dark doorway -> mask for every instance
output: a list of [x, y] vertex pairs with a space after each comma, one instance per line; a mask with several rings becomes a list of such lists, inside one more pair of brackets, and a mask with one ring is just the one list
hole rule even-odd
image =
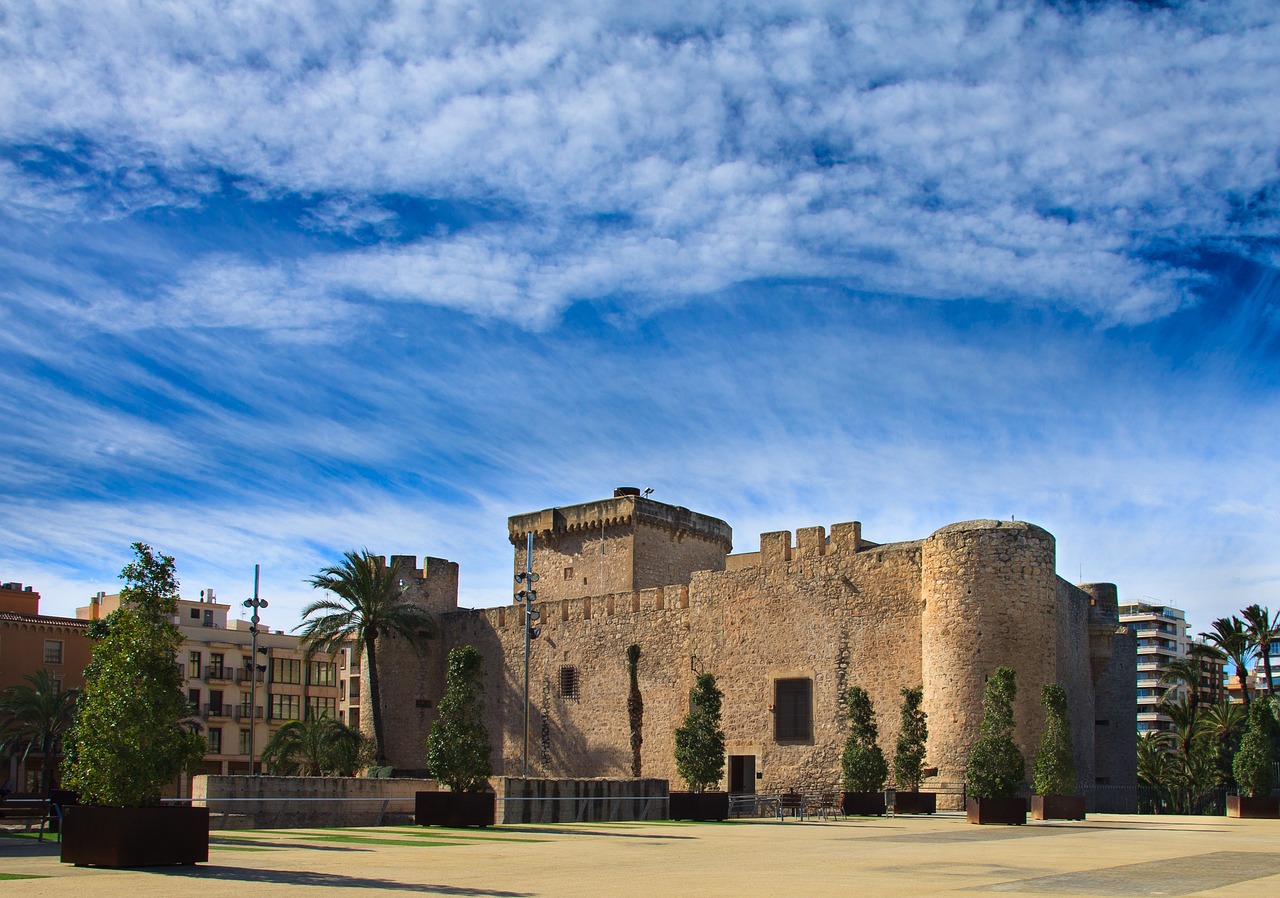
[[756, 789], [755, 760], [755, 755], [730, 755], [728, 759], [729, 773], [729, 793], [755, 793]]

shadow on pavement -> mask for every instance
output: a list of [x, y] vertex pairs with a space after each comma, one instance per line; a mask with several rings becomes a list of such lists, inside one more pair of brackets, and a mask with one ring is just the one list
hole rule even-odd
[[150, 873], [196, 880], [265, 883], [286, 885], [397, 891], [446, 896], [493, 896], [497, 898], [532, 898], [532, 893], [473, 888], [436, 884], [414, 884], [382, 879], [305, 871], [273, 870], [225, 866], [199, 865], [186, 867], [147, 868]]

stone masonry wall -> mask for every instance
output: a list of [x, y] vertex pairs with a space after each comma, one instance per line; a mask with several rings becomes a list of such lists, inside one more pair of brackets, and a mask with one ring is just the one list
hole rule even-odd
[[[688, 711], [688, 693], [699, 672], [713, 673], [723, 691], [727, 754], [753, 757], [759, 791], [832, 788], [837, 782], [846, 727], [842, 695], [852, 685], [867, 688], [877, 712], [882, 750], [891, 759], [898, 729], [901, 688], [923, 684], [930, 731], [926, 763], [940, 767], [940, 780], [959, 781], [979, 727], [983, 681], [999, 665], [1010, 665], [1019, 674], [1015, 737], [1031, 770], [1043, 726], [1040, 687], [1054, 681], [1068, 689], [1080, 781], [1107, 776], [1114, 785], [1133, 784], [1132, 766], [1118, 757], [1133, 748], [1099, 736], [1095, 752], [1095, 720], [1112, 714], [1112, 733], [1133, 729], [1133, 646], [1117, 636], [1113, 645], [1091, 595], [1055, 576], [1053, 537], [1041, 528], [1021, 522], [975, 521], [943, 528], [925, 540], [882, 545], [862, 541], [857, 523], [799, 529], [762, 534], [759, 552], [736, 556], [730, 569], [691, 572], [689, 584], [550, 599], [541, 587], [556, 571], [539, 570], [542, 636], [530, 644], [529, 776], [538, 777], [629, 777], [626, 650], [631, 643], [641, 646], [638, 676], [644, 707], [641, 775], [681, 784], [674, 766], [674, 731]], [[413, 675], [397, 685], [394, 748], [396, 767], [415, 768], [432, 714], [406, 710], [409, 693], [437, 702], [443, 686], [443, 657], [455, 645], [474, 644], [485, 658], [485, 719], [494, 741], [494, 775], [520, 776], [523, 765], [523, 606], [441, 613], [442, 637]], [[812, 681], [812, 740], [779, 742], [774, 729], [775, 680], [802, 677]], [[678, 543], [649, 542], [642, 555], [678, 552]]]
[[[417, 649], [402, 637], [385, 636], [378, 639], [376, 647], [380, 672], [379, 685], [384, 713], [384, 747], [388, 765], [404, 771], [423, 771], [425, 764], [424, 739], [436, 717], [436, 704], [443, 692], [445, 656], [444, 640], [436, 636]], [[440, 621], [442, 615], [457, 609], [458, 563], [439, 558], [425, 557], [422, 568], [418, 568], [416, 556], [392, 556], [391, 565], [397, 569], [407, 600], [426, 608]], [[371, 685], [367, 655], [361, 658], [361, 703], [360, 728], [370, 738], [373, 732]]]
[[1014, 738], [1024, 758], [1033, 759], [1043, 725], [1040, 684], [1057, 682], [1057, 594], [1053, 537], [1041, 528], [1023, 522], [975, 521], [943, 527], [923, 542], [924, 638], [922, 648], [925, 711], [929, 714], [930, 737], [928, 755], [944, 781], [961, 781], [982, 717], [982, 695], [986, 679], [999, 666], [1011, 666], [1017, 674], [1018, 691], [1014, 709], [1016, 728]]

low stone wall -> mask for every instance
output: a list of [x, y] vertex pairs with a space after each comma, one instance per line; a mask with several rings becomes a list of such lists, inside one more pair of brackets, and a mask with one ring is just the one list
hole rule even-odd
[[669, 785], [666, 779], [613, 779], [609, 778], [577, 779], [504, 778], [499, 782], [503, 823], [538, 823], [655, 820], [666, 818]]
[[413, 816], [415, 792], [439, 790], [436, 781], [422, 779], [203, 775], [194, 778], [192, 796], [194, 805], [209, 807], [212, 828], [245, 828], [247, 821], [259, 829], [382, 825], [387, 815]]

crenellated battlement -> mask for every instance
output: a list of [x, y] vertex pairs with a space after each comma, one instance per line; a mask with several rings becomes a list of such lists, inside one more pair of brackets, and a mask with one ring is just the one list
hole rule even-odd
[[623, 495], [565, 507], [556, 507], [513, 516], [508, 519], [509, 541], [520, 549], [530, 533], [541, 539], [577, 534], [593, 535], [617, 528], [646, 527], [665, 531], [680, 538], [695, 538], [721, 545], [726, 553], [732, 550], [732, 528], [722, 520], [681, 507], [668, 505], [636, 495]]
[[760, 551], [729, 556], [726, 560], [726, 569], [734, 570], [763, 565], [770, 566], [787, 563], [795, 559], [820, 557], [841, 553], [854, 553], [879, 545], [862, 539], [861, 522], [854, 521], [832, 524], [829, 535], [822, 525], [797, 529], [793, 545], [791, 531], [773, 531], [760, 534]]

